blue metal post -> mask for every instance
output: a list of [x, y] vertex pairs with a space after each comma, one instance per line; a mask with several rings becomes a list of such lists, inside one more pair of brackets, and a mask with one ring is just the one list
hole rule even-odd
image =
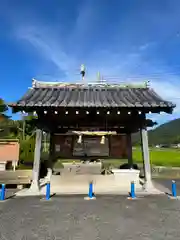
[[0, 199], [1, 201], [5, 200], [5, 184], [1, 184], [1, 192]]
[[91, 181], [89, 184], [89, 193], [88, 194], [89, 198], [93, 198], [93, 183]]
[[176, 183], [173, 179], [172, 184], [172, 195], [173, 197], [177, 197], [176, 187]]
[[131, 190], [130, 195], [131, 193], [131, 198], [135, 198], [136, 197], [135, 194], [135, 185], [133, 181], [131, 183]]
[[49, 200], [50, 198], [50, 183], [49, 181], [46, 185], [46, 200]]

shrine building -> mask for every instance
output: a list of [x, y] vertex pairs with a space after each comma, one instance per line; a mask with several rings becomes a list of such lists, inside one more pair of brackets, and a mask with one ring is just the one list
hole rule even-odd
[[15, 103], [10, 105], [14, 112], [20, 112], [33, 113], [37, 116], [36, 123], [36, 142], [34, 160], [32, 188], [38, 188], [39, 182], [40, 157], [42, 137], [42, 131], [50, 133], [50, 153], [53, 157], [73, 159], [74, 158], [80, 158], [84, 156], [88, 157], [109, 158], [127, 158], [130, 169], [133, 163], [132, 150], [131, 135], [136, 132], [140, 131], [142, 142], [142, 150], [144, 163], [145, 177], [146, 185], [151, 184], [151, 171], [149, 155], [147, 127], [152, 127], [154, 122], [146, 118], [147, 114], [161, 113], [163, 112], [171, 114], [175, 106], [174, 104], [162, 98], [151, 88], [147, 82], [140, 84], [120, 84], [94, 83], [90, 84], [82, 83], [41, 82], [33, 79], [32, 87], [28, 89], [24, 96]]

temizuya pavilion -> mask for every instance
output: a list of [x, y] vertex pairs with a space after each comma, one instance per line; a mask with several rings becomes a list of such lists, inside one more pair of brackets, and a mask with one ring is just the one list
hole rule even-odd
[[[132, 165], [132, 155], [131, 134], [140, 131], [142, 142], [142, 150], [144, 161], [145, 185], [146, 189], [152, 188], [151, 175], [151, 169], [149, 155], [148, 140], [147, 127], [152, 126], [154, 123], [146, 118], [146, 114], [161, 113], [161, 112], [172, 113], [173, 109], [176, 105], [163, 99], [146, 83], [137, 85], [129, 84], [118, 84], [96, 83], [97, 84], [74, 83], [42, 82], [35, 80], [33, 80], [32, 86], [19, 101], [11, 105], [14, 112], [23, 111], [27, 113], [35, 112], [37, 116], [36, 144], [35, 148], [33, 172], [33, 179], [30, 189], [36, 191], [39, 189], [39, 177], [42, 130], [50, 133], [52, 140], [56, 133], [65, 133], [69, 131], [81, 132], [82, 131], [98, 131], [111, 132], [125, 135], [127, 140], [126, 144], [129, 167], [130, 169]], [[50, 145], [50, 154], [53, 154], [54, 146]], [[107, 138], [106, 134], [104, 134], [104, 138]]]

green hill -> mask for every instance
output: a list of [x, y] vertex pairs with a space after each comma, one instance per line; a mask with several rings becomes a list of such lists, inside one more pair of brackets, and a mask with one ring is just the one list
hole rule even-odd
[[[180, 143], [180, 118], [178, 119], [173, 120], [161, 125], [155, 129], [148, 131], [149, 141], [149, 145], [164, 144], [175, 144]], [[134, 144], [138, 144], [140, 141], [140, 134], [138, 133], [136, 134], [134, 134], [132, 139], [133, 143]]]

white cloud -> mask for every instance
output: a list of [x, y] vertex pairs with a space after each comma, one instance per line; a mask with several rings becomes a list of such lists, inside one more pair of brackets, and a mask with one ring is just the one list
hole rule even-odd
[[[87, 65], [87, 81], [94, 81], [96, 77], [96, 74], [99, 70], [101, 74], [108, 82], [122, 82], [127, 81], [132, 82], [141, 82], [146, 80], [150, 80], [151, 86], [155, 89], [157, 93], [165, 99], [175, 102], [177, 104], [176, 113], [180, 113], [180, 99], [178, 99], [180, 86], [178, 82], [178, 76], [169, 76], [165, 74], [170, 69], [163, 67], [161, 70], [161, 65], [157, 64], [157, 66], [150, 62], [145, 61], [144, 57], [147, 53], [148, 49], [152, 46], [149, 42], [139, 47], [138, 51], [123, 53], [116, 53], [109, 51], [98, 51], [91, 53], [90, 58], [86, 57], [86, 61], [90, 64]], [[80, 63], [78, 59], [72, 53], [67, 55], [65, 47], [63, 49], [63, 42], [61, 39], [57, 39], [53, 37], [53, 33], [49, 36], [44, 32], [40, 29], [35, 27], [31, 28], [25, 27], [27, 28], [20, 28], [16, 33], [18, 37], [28, 42], [37, 49], [40, 55], [44, 56], [47, 60], [52, 62], [57, 68], [59, 72], [63, 71], [68, 81], [75, 81], [80, 80], [80, 76], [75, 75], [75, 69], [77, 69], [77, 75]], [[161, 119], [167, 119], [169, 118], [164, 116], [160, 115], [156, 118], [161, 121]], [[147, 70], [147, 73], [142, 74], [141, 69]]]
[[152, 47], [157, 43], [153, 42], [148, 42], [142, 45], [140, 45], [139, 49], [140, 51], [144, 51], [150, 48], [151, 47]]
[[54, 38], [52, 34], [51, 36], [51, 31], [49, 32], [47, 28], [45, 32], [40, 26], [39, 28], [33, 27], [23, 26], [18, 29], [18, 31], [16, 28], [16, 35], [19, 39], [24, 40], [31, 44], [34, 48], [36, 48], [40, 55], [45, 58], [46, 61], [51, 61], [56, 67], [59, 71], [63, 71], [63, 73], [67, 76], [69, 75], [72, 68], [74, 68], [75, 64], [75, 60], [66, 53], [62, 46], [61, 40], [59, 39]]
[[[163, 59], [159, 59], [156, 51], [164, 36], [166, 37], [177, 27], [178, 21], [174, 23], [173, 13], [171, 13], [167, 10], [164, 14], [154, 11], [149, 10], [145, 13], [141, 12], [127, 16], [122, 21], [116, 22], [117, 26], [116, 30], [106, 46], [101, 48], [94, 48], [94, 44], [93, 39], [95, 38], [94, 31], [98, 29], [100, 41], [105, 41], [106, 39], [101, 38], [101, 28], [99, 24], [99, 20], [101, 16], [97, 9], [97, 3], [92, 1], [84, 1], [82, 5], [78, 9], [76, 18], [66, 35], [60, 34], [65, 26], [61, 24], [47, 26], [37, 19], [32, 21], [13, 16], [13, 25], [15, 36], [19, 39], [28, 43], [37, 50], [38, 54], [42, 57], [42, 61], [47, 61], [52, 63], [57, 70], [56, 75], [61, 77], [63, 72], [66, 81], [76, 81], [80, 80], [79, 67], [81, 63], [85, 63], [87, 67], [87, 81], [92, 81], [96, 78], [96, 74], [99, 70], [107, 81], [115, 82], [122, 81], [136, 82], [150, 80], [152, 87], [164, 98], [172, 101], [177, 104], [175, 115], [180, 113], [180, 109], [179, 88], [180, 90], [179, 75], [170, 75], [171, 69], [164, 63]], [[156, 117], [161, 121], [169, 118], [160, 115]], [[53, 72], [49, 69], [52, 79], [54, 79]], [[161, 37], [156, 41], [156, 34]], [[152, 33], [149, 29], [153, 31], [153, 37], [148, 32]], [[174, 29], [169, 28], [172, 24]], [[142, 36], [142, 28], [144, 32]], [[142, 20], [145, 19], [146, 23]]]

